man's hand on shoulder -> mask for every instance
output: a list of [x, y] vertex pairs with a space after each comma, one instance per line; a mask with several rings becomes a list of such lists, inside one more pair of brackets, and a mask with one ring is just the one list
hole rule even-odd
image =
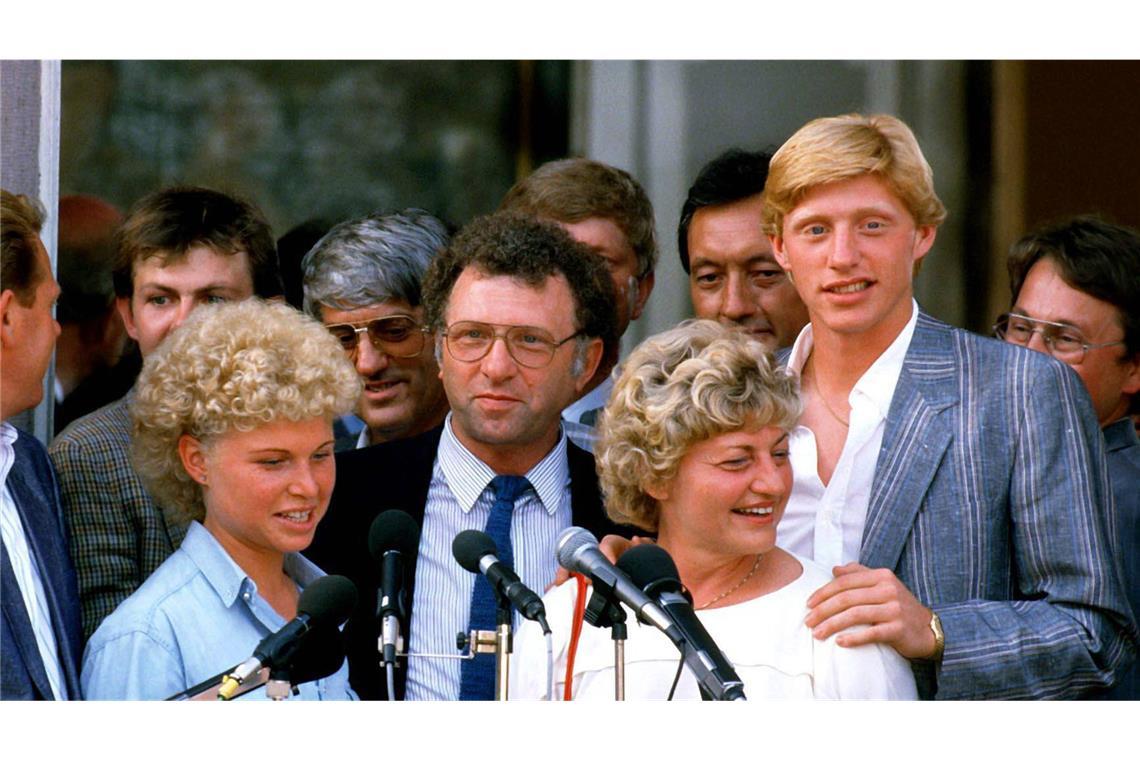
[[889, 569], [869, 569], [855, 562], [834, 568], [835, 578], [812, 594], [807, 603], [809, 611], [805, 621], [815, 637], [821, 640], [856, 625], [865, 624], [867, 628], [840, 634], [835, 641], [839, 646], [852, 647], [874, 642], [886, 644], [908, 659], [929, 659], [937, 653], [937, 642], [931, 626], [932, 611], [921, 604]]

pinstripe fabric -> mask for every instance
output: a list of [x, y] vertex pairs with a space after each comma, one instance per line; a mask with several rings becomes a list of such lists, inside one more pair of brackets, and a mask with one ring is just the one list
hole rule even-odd
[[[449, 415], [444, 425], [428, 494], [415, 577], [413, 604], [416, 614], [409, 641], [409, 653], [456, 653], [456, 633], [467, 630], [470, 602], [476, 576], [460, 568], [451, 555], [451, 543], [457, 533], [469, 529], [484, 530], [494, 501], [493, 489], [487, 488], [496, 473], [462, 446], [452, 433]], [[524, 583], [541, 594], [552, 581], [558, 566], [555, 552], [557, 535], [571, 524], [571, 494], [566, 452], [567, 440], [564, 432], [553, 450], [525, 475], [534, 487], [517, 500], [511, 526], [515, 570]], [[408, 663], [407, 700], [454, 700], [459, 698], [460, 662], [455, 659], [430, 659], [411, 657]], [[515, 627], [521, 619], [515, 612]]]
[[7, 479], [15, 461], [14, 443], [17, 439], [17, 431], [6, 421], [0, 427], [0, 537], [21, 594], [42, 663], [55, 699], [67, 699], [67, 693], [41, 573], [30, 546], [13, 497], [7, 485]]
[[1109, 555], [1116, 531], [1103, 442], [1086, 392], [1074, 371], [1048, 356], [956, 329], [921, 314], [893, 400], [875, 473], [859, 561], [868, 566], [891, 568], [921, 602], [939, 612], [947, 644], [941, 666], [915, 665], [920, 695], [951, 699], [1074, 697], [1103, 684], [1135, 653], [1138, 637]]
[[108, 614], [140, 585], [180, 545], [187, 527], [171, 523], [146, 491], [130, 463], [129, 395], [76, 421], [52, 441], [49, 452], [59, 478], [62, 504], [70, 527], [71, 551], [79, 581], [84, 635], [88, 638]]

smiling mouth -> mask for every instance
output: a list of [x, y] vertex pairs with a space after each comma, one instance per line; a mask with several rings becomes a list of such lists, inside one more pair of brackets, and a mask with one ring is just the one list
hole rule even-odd
[[732, 512], [739, 514], [753, 516], [768, 516], [774, 513], [774, 507], [754, 507], [756, 508], [737, 509], [733, 509]]
[[314, 510], [311, 509], [307, 510], [301, 510], [279, 513], [276, 515], [288, 521], [301, 524], [308, 522], [311, 518]]
[[840, 294], [848, 294], [862, 291], [870, 287], [871, 282], [863, 281], [840, 286], [825, 288], [829, 292]]

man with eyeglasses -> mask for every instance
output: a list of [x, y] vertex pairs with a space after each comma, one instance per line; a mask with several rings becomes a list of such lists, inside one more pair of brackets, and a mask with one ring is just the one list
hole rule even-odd
[[440, 220], [416, 208], [385, 214], [375, 214], [337, 224], [313, 246], [302, 261], [304, 310], [323, 323], [339, 340], [365, 383], [355, 417], [337, 422], [337, 450], [358, 448], [421, 434], [441, 424], [448, 409], [432, 345], [423, 328], [422, 281], [431, 259], [448, 244], [448, 232]]
[[[1140, 443], [1129, 414], [1138, 412], [1140, 393], [1140, 233], [1090, 216], [1080, 216], [1027, 234], [1013, 246], [1007, 261], [1013, 300], [1011, 312], [1000, 316], [994, 332], [1004, 340], [1049, 354], [1072, 367], [1087, 387], [1104, 436], [1115, 505], [1116, 556], [1123, 568], [1125, 585], [1134, 614], [1140, 610]], [[1135, 662], [1105, 696], [1112, 699], [1140, 700], [1140, 669]]]
[[[598, 534], [627, 532], [605, 519], [592, 456], [570, 441], [561, 423], [561, 411], [584, 390], [602, 358], [603, 347], [616, 337], [613, 284], [602, 262], [557, 225], [526, 216], [502, 212], [472, 221], [431, 264], [425, 277], [423, 299], [426, 325], [434, 331], [436, 356], [451, 410], [443, 425], [421, 435], [337, 455], [338, 479], [327, 516], [307, 554], [329, 572], [347, 575], [358, 584], [363, 599], [376, 599], [377, 575], [365, 541], [375, 515], [392, 507], [407, 511], [422, 528], [417, 554], [404, 569], [410, 611], [402, 628], [410, 656], [396, 671], [395, 697], [411, 699], [490, 699], [494, 694], [493, 655], [483, 653], [463, 662], [455, 658], [457, 633], [494, 628], [489, 585], [455, 563], [450, 544], [459, 531], [483, 530], [497, 543], [499, 559], [512, 567], [526, 585], [541, 593], [556, 575], [556, 536], [573, 524]], [[351, 683], [362, 699], [382, 698], [389, 693], [377, 659], [378, 626], [373, 605], [363, 603], [346, 626]]]

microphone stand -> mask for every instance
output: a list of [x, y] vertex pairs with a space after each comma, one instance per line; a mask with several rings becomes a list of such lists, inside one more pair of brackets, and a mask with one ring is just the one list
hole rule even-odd
[[585, 615], [585, 620], [596, 627], [611, 627], [611, 637], [614, 643], [615, 683], [615, 701], [625, 701], [625, 642], [627, 638], [626, 614], [621, 605], [604, 586], [595, 585]]
[[287, 669], [279, 669], [275, 668], [270, 673], [269, 680], [266, 685], [266, 693], [269, 698], [274, 701], [281, 701], [287, 699], [291, 694], [297, 694], [299, 690], [291, 684], [291, 677]]
[[510, 656], [512, 649], [512, 607], [509, 599], [504, 596], [497, 597], [498, 603], [495, 642], [496, 666], [496, 701], [508, 701], [509, 670]]

